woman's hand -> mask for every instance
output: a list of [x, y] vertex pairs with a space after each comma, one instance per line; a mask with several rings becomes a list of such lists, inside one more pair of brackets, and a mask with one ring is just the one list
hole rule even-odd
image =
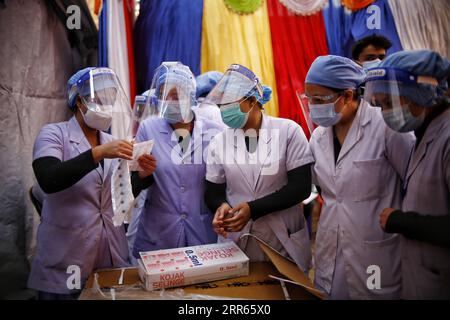
[[107, 159], [119, 158], [127, 160], [132, 160], [133, 150], [133, 145], [131, 142], [124, 140], [116, 140], [111, 142], [97, 146], [92, 149], [92, 152], [95, 163], [99, 163], [102, 160], [106, 158]]
[[233, 215], [235, 215], [230, 218], [224, 219], [223, 222], [223, 226], [226, 231], [233, 232], [238, 232], [242, 230], [250, 219], [251, 217], [251, 210], [247, 202], [245, 202], [236, 206], [228, 212]]
[[214, 231], [218, 234], [226, 238], [227, 237], [227, 233], [223, 227], [223, 219], [224, 219], [228, 216], [231, 209], [232, 209], [229, 205], [228, 203], [223, 203], [216, 211], [214, 218], [212, 223]]
[[143, 171], [139, 171], [139, 176], [141, 179], [149, 176], [156, 170], [157, 164], [156, 158], [152, 155], [148, 154], [144, 154], [138, 158], [138, 163], [142, 170]]

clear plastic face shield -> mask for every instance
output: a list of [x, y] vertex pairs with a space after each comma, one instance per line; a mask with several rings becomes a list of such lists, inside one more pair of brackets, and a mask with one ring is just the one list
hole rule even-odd
[[401, 132], [405, 132], [413, 130], [417, 125], [417, 121], [423, 121], [423, 119], [417, 119], [411, 113], [409, 106], [413, 104], [419, 107], [427, 108], [433, 105], [436, 95], [436, 90], [438, 82], [435, 78], [424, 76], [417, 76], [402, 70], [391, 68], [375, 68], [368, 71], [365, 85], [364, 98], [368, 103], [375, 107], [381, 107], [385, 121], [391, 129]]
[[315, 126], [310, 115], [309, 104], [309, 98], [303, 93], [299, 90], [297, 90], [296, 93], [299, 103], [302, 113], [306, 121], [306, 122], [310, 136], [311, 136], [315, 128]]
[[226, 105], [238, 103], [246, 99], [251, 91], [256, 88], [261, 96], [263, 96], [263, 90], [260, 82], [253, 72], [243, 66], [236, 64], [232, 64], [217, 84], [207, 96], [204, 101], [205, 103], [217, 105], [220, 107]]
[[155, 102], [157, 102], [154, 95], [154, 91], [150, 92], [147, 92], [142, 95], [138, 95], [135, 97], [135, 101], [133, 109], [132, 130], [132, 135], [134, 139], [138, 131], [139, 127], [143, 120], [149, 118], [158, 116], [157, 106]]
[[193, 120], [194, 115], [191, 109], [196, 103], [195, 95], [196, 91], [196, 85], [195, 78], [188, 67], [178, 62], [164, 62], [161, 66], [156, 69], [150, 90], [154, 92], [154, 97], [148, 99], [147, 105], [151, 106], [152, 104], [156, 105], [157, 114], [151, 116], [158, 116], [165, 119], [171, 124], [178, 123], [188, 123]]
[[81, 100], [88, 110], [83, 116], [85, 121], [88, 126], [105, 131], [111, 128], [111, 132], [116, 138], [127, 139], [131, 138], [131, 109], [129, 101], [124, 91], [116, 74], [109, 68], [95, 68], [88, 73], [79, 80], [75, 88], [78, 92]]

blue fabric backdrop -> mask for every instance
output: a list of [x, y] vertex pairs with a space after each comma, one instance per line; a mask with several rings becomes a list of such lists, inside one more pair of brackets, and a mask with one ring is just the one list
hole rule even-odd
[[179, 61], [190, 67], [191, 71], [196, 75], [200, 74], [201, 38], [203, 10], [203, 0], [143, 0], [141, 3], [140, 13], [136, 21], [134, 30], [135, 56], [138, 92], [142, 92], [146, 90], [150, 87], [154, 70], [164, 61]]
[[330, 54], [345, 56], [351, 58], [351, 48], [354, 42], [364, 37], [375, 33], [387, 37], [393, 44], [387, 53], [391, 53], [402, 50], [401, 44], [397, 33], [392, 13], [387, 0], [377, 0], [371, 5], [377, 5], [380, 9], [380, 29], [368, 29], [366, 21], [374, 13], [368, 13], [366, 8], [353, 12], [343, 7], [340, 0], [330, 0], [328, 5], [323, 9], [323, 13], [327, 34], [327, 40]]
[[107, 38], [107, 16], [106, 14], [107, 10], [108, 0], [104, 0], [103, 3], [103, 8], [100, 15], [99, 20], [99, 44], [98, 57], [99, 55], [98, 62], [98, 66], [103, 67], [108, 67], [108, 61]]

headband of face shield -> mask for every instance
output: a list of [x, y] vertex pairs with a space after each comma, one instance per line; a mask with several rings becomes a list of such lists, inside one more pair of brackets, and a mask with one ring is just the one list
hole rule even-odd
[[70, 90], [76, 90], [79, 97], [87, 109], [86, 113], [82, 113], [85, 123], [92, 128], [105, 131], [114, 125], [113, 132], [118, 138], [124, 138], [129, 136], [129, 132], [131, 119], [131, 110], [128, 99], [116, 75], [111, 69], [105, 68], [94, 68], [80, 78]]
[[196, 93], [196, 85], [195, 78], [188, 67], [178, 62], [166, 62], [156, 69], [152, 84], [150, 91], [154, 90], [154, 96], [149, 96], [148, 104], [154, 104], [157, 108], [158, 116], [164, 118], [170, 123], [187, 123], [193, 120], [193, 113], [191, 109], [196, 103], [195, 95]]
[[241, 65], [237, 64], [232, 64], [221, 79], [208, 95], [205, 100], [206, 103], [215, 104], [219, 106], [236, 103], [251, 96], [258, 97], [262, 104], [266, 102], [270, 99], [270, 94], [267, 89], [265, 94], [264, 91], [259, 80], [253, 72]]
[[392, 68], [375, 68], [368, 71], [365, 83], [364, 97], [368, 102], [377, 104], [380, 102], [377, 98], [382, 97], [394, 103], [400, 96], [412, 103], [425, 108], [434, 106], [445, 98], [445, 88], [438, 83], [437, 79], [427, 76], [421, 76], [415, 75], [403, 70]]

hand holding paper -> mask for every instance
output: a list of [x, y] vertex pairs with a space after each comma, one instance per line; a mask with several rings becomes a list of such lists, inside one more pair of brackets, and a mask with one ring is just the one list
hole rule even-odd
[[[154, 159], [154, 157], [150, 155], [151, 152], [154, 144], [154, 140], [150, 140], [142, 142], [138, 143], [133, 144], [133, 160], [129, 161], [129, 165], [130, 171], [146, 171], [144, 167], [143, 169], [140, 163], [141, 163], [145, 166], [150, 165], [151, 159], [155, 160]], [[142, 157], [144, 161], [139, 161], [142, 155], [146, 155], [146, 157]]]

